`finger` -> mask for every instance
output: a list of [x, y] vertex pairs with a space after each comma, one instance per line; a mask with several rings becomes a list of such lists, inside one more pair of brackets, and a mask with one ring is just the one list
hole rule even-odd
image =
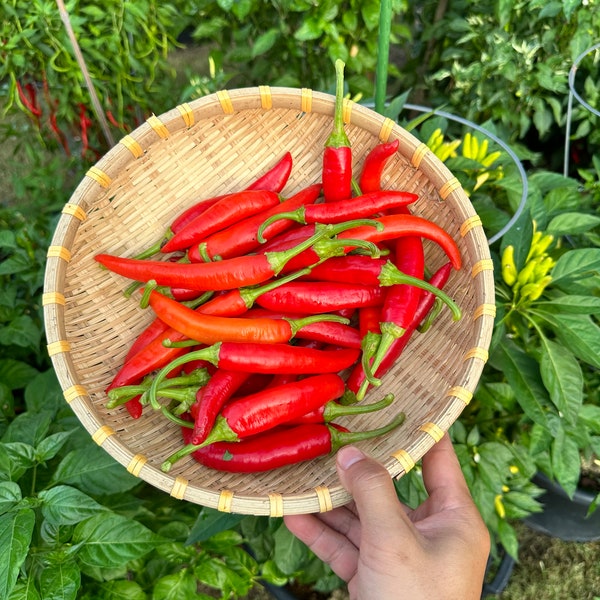
[[348, 538], [356, 547], [360, 547], [361, 525], [357, 515], [354, 503], [352, 501], [350, 504], [335, 510], [319, 514], [318, 518], [334, 530]]
[[289, 531], [308, 546], [321, 560], [328, 564], [336, 574], [346, 582], [350, 580], [356, 573], [359, 555], [357, 547], [345, 536], [322, 521], [321, 515], [305, 514], [284, 516], [284, 522]]
[[457, 457], [448, 434], [445, 434], [440, 441], [433, 446], [423, 457], [422, 464], [423, 480], [429, 496], [439, 496], [444, 499], [445, 504], [451, 504], [455, 502], [461, 502], [470, 497], [470, 493]]
[[366, 455], [356, 447], [346, 446], [339, 450], [337, 456], [337, 465], [339, 477], [342, 484], [353, 497], [360, 520], [363, 534], [368, 541], [376, 544], [382, 539], [388, 537], [392, 531], [397, 535], [397, 527], [410, 530], [412, 526], [400, 503], [391, 477], [387, 470], [379, 463]]

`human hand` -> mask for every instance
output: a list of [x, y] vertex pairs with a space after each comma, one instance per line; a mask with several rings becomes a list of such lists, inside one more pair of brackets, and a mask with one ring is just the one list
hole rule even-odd
[[353, 495], [353, 501], [346, 506], [318, 514], [284, 516], [286, 526], [340, 577], [347, 582], [351, 600], [480, 600], [490, 544], [489, 533], [471, 497], [449, 437], [445, 435], [423, 458], [422, 471], [428, 498], [413, 511], [399, 501], [390, 475], [382, 465], [353, 446], [342, 447], [337, 453], [337, 467], [341, 484]]

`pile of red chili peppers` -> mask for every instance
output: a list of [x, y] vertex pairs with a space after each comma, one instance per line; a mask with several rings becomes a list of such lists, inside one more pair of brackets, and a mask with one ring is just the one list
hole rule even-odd
[[[461, 310], [442, 290], [453, 270], [461, 268], [461, 255], [453, 237], [433, 222], [410, 213], [416, 194], [382, 188], [382, 177], [387, 161], [398, 149], [398, 140], [377, 144], [365, 157], [358, 180], [354, 179], [351, 147], [342, 121], [343, 63], [338, 60], [334, 126], [322, 156], [321, 179], [289, 197], [281, 195], [294, 166], [289, 151], [247, 189], [197, 202], [173, 219], [162, 240], [132, 259], [102, 253], [94, 258], [106, 268], [135, 282], [127, 291], [131, 295], [138, 287], [142, 305], [152, 307], [155, 318], [132, 344], [122, 366], [107, 389], [109, 410], [124, 405], [133, 418], [142, 418], [145, 408], [157, 410], [182, 427], [184, 445], [164, 461], [162, 468], [167, 472], [178, 459], [189, 454], [208, 467], [235, 472], [265, 471], [335, 452], [340, 446], [388, 433], [404, 421], [401, 413], [379, 429], [350, 431], [336, 419], [383, 409], [394, 401], [391, 395], [369, 405], [362, 402], [369, 387], [381, 386], [381, 377], [395, 364], [414, 332], [429, 327], [438, 306], [446, 305], [457, 320]], [[438, 244], [449, 260], [432, 275], [426, 271], [423, 239]]]

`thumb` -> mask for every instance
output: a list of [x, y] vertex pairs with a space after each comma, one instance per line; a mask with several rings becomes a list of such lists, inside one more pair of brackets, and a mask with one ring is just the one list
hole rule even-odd
[[352, 446], [345, 446], [338, 451], [336, 460], [338, 475], [343, 486], [353, 497], [361, 524], [363, 533], [375, 539], [388, 535], [390, 531], [399, 532], [395, 528], [399, 526], [411, 528], [411, 524], [400, 503], [391, 477], [385, 467], [375, 460], [369, 457], [356, 447]]

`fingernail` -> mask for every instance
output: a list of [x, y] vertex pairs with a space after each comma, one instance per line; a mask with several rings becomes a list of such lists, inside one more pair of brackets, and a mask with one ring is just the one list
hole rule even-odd
[[357, 448], [353, 446], [345, 446], [340, 449], [337, 454], [337, 463], [341, 469], [346, 470], [350, 468], [354, 464], [366, 458], [366, 455], [362, 451]]

